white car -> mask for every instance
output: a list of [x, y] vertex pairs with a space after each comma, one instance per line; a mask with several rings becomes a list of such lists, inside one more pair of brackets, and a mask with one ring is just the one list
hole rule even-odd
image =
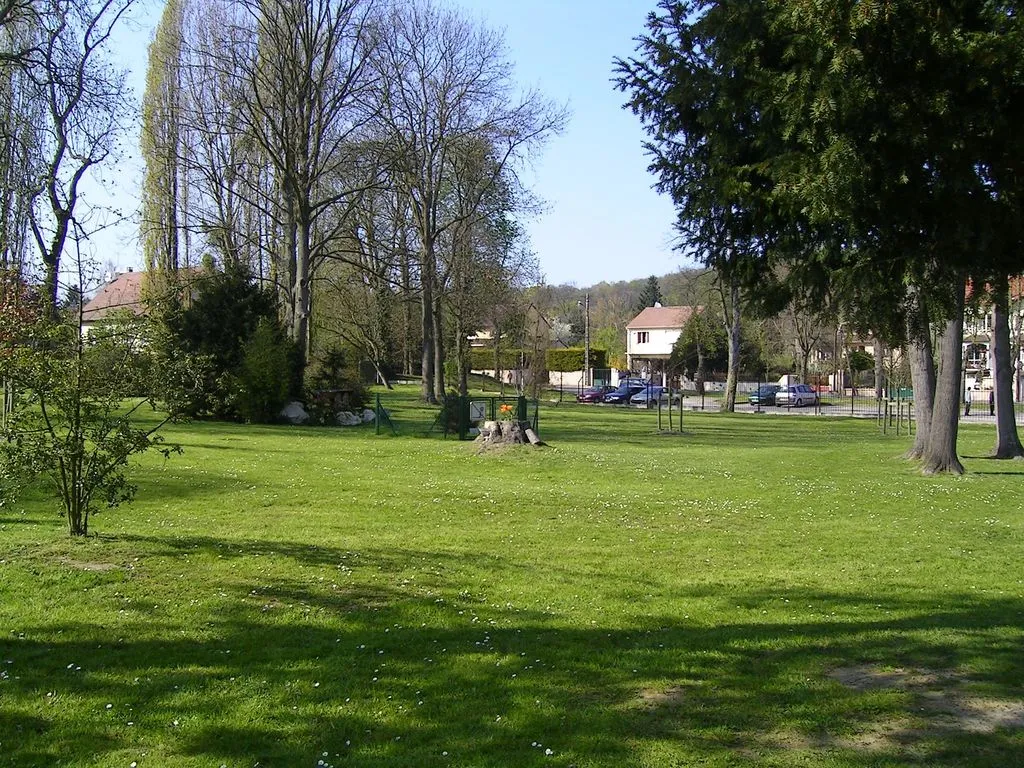
[[781, 389], [776, 393], [775, 400], [777, 406], [789, 406], [800, 407], [806, 405], [814, 405], [818, 403], [819, 399], [818, 393], [811, 387], [806, 384], [796, 384]]

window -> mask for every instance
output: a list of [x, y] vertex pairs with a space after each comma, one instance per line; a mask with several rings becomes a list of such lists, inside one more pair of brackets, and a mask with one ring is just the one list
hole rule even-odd
[[649, 332], [645, 331], [640, 331], [642, 332], [637, 332], [637, 344], [644, 344], [649, 343]]

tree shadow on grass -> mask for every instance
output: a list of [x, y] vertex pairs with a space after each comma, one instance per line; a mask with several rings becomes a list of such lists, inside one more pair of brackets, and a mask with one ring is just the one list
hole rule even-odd
[[[168, 764], [307, 765], [397, 766], [670, 765], [1005, 766], [1015, 764], [1024, 742], [1021, 730], [997, 729], [980, 734], [953, 724], [930, 726], [915, 692], [900, 688], [855, 690], [830, 678], [833, 669], [857, 666], [943, 672], [963, 692], [1021, 702], [1024, 674], [1019, 664], [1024, 630], [1024, 602], [1019, 598], [944, 594], [941, 608], [926, 600], [786, 589], [784, 603], [776, 590], [694, 589], [693, 601], [720, 599], [736, 606], [737, 620], [711, 626], [656, 612], [628, 626], [573, 620], [468, 599], [446, 602], [427, 592], [379, 584], [348, 587], [291, 577], [252, 592], [247, 584], [221, 585], [228, 599], [186, 627], [161, 614], [113, 628], [91, 623], [55, 623], [26, 628], [24, 637], [0, 639], [6, 667], [0, 765], [41, 765], [89, 750], [97, 764], [142, 753], [162, 754]], [[295, 554], [310, 562], [330, 563], [339, 551]], [[788, 605], [815, 607], [809, 618], [787, 615]], [[930, 693], [953, 696], [949, 683], [938, 683]], [[390, 562], [386, 553], [375, 553], [376, 565]]]
[[[631, 445], [648, 452], [676, 448], [681, 444], [694, 447], [761, 449], [797, 448], [820, 449], [856, 441], [874, 441], [881, 439], [877, 434], [865, 432], [861, 424], [852, 424], [846, 419], [793, 420], [789, 419], [755, 420], [744, 414], [703, 414], [683, 419], [682, 426], [676, 420], [674, 428], [683, 432], [657, 434], [657, 419], [646, 421], [641, 425], [626, 423], [620, 431], [606, 420], [585, 418], [576, 423], [561, 421], [544, 431], [543, 438], [554, 444], [561, 442], [590, 442], [602, 436], [618, 445]], [[663, 420], [663, 427], [667, 428], [667, 420]]]

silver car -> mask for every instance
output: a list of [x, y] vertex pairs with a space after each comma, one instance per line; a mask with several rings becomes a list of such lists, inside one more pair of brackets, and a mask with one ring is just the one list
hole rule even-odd
[[776, 393], [775, 400], [777, 406], [787, 406], [800, 407], [806, 405], [814, 405], [818, 403], [819, 399], [818, 393], [810, 386], [806, 384], [797, 384], [782, 388]]

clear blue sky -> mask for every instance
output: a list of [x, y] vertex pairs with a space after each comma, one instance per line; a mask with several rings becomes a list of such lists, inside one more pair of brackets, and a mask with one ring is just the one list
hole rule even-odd
[[648, 159], [642, 149], [644, 134], [636, 117], [620, 107], [626, 97], [611, 85], [613, 58], [631, 56], [635, 47], [634, 38], [643, 33], [646, 14], [655, 7], [655, 0], [559, 0], [457, 0], [495, 29], [503, 29], [511, 58], [516, 64], [517, 79], [525, 85], [534, 85], [556, 102], [568, 103], [572, 114], [567, 130], [549, 144], [534, 171], [533, 190], [549, 204], [548, 213], [529, 224], [532, 244], [549, 283], [574, 283], [583, 286], [606, 280], [634, 279], [674, 271], [683, 263], [680, 254], [671, 249], [673, 214], [672, 202], [652, 191], [653, 178], [647, 171]]
[[[680, 254], [671, 248], [673, 211], [670, 201], [654, 192], [642, 144], [644, 134], [636, 117], [620, 107], [625, 98], [611, 84], [613, 58], [631, 55], [653, 0], [449, 0], [494, 29], [503, 31], [519, 83], [536, 87], [555, 102], [568, 104], [572, 115], [564, 133], [554, 138], [524, 177], [535, 193], [546, 202], [547, 212], [527, 224], [533, 248], [548, 283], [586, 286], [602, 281], [627, 280], [675, 271], [684, 263]], [[149, 3], [135, 15], [140, 26], [119, 35], [118, 48], [123, 66], [130, 67], [139, 98], [144, 84], [146, 51], [153, 23], [159, 18], [161, 3]], [[139, 266], [141, 261], [133, 226], [126, 226], [97, 238], [99, 262], [113, 261], [118, 267]], [[126, 160], [115, 176], [126, 206], [136, 207], [140, 172], [135, 161]], [[137, 137], [129, 141], [132, 157], [137, 157]]]

